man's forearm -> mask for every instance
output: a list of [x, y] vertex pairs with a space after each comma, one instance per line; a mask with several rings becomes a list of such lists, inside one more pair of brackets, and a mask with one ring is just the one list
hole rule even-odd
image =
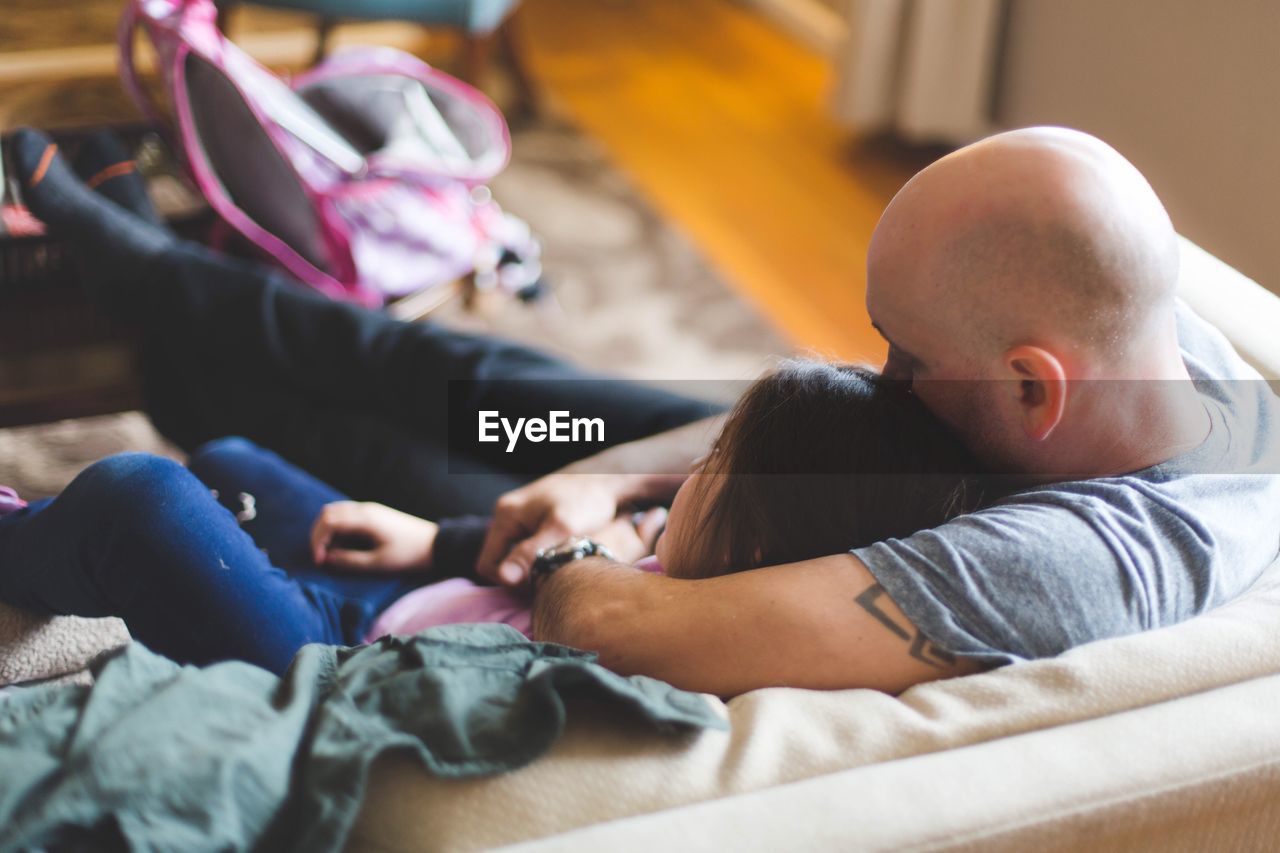
[[623, 493], [620, 499], [634, 501], [658, 501], [670, 498], [686, 478], [693, 463], [706, 454], [724, 422], [725, 415], [718, 415], [639, 440], [621, 444], [566, 466], [560, 473], [573, 474], [601, 474], [618, 476]]
[[589, 558], [566, 565], [542, 581], [534, 598], [532, 628], [534, 639], [603, 652], [601, 625], [612, 623], [614, 627], [623, 614], [634, 610], [634, 603], [645, 593], [641, 588], [647, 581], [662, 580], [661, 576], [639, 570], [632, 566], [600, 558]]
[[980, 666], [933, 645], [882, 589], [868, 568], [852, 554], [839, 554], [798, 563], [695, 580], [675, 579], [593, 557], [566, 565], [543, 580], [534, 598], [533, 637], [598, 652], [602, 664], [623, 675], [644, 674], [690, 690], [729, 696], [764, 687], [786, 686], [813, 689], [871, 688], [895, 694], [919, 682], [977, 671]]

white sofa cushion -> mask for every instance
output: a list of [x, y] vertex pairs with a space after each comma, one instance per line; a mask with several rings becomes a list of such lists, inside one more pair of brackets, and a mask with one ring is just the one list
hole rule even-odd
[[[725, 708], [733, 726], [729, 733], [707, 732], [679, 740], [645, 735], [582, 706], [573, 709], [567, 733], [548, 756], [521, 770], [495, 778], [458, 783], [433, 779], [408, 762], [392, 758], [376, 767], [365, 807], [349, 845], [352, 850], [454, 850], [483, 848], [554, 835], [594, 824], [742, 794], [856, 768], [945, 751], [1105, 717], [1280, 673], [1280, 563], [1271, 567], [1247, 594], [1215, 611], [1176, 626], [1082, 646], [1063, 655], [974, 676], [918, 686], [897, 698], [870, 691], [819, 692], [781, 689], [755, 691], [732, 700]], [[1280, 350], [1273, 331], [1280, 327], [1280, 300], [1185, 240], [1180, 294], [1196, 310], [1220, 328], [1266, 378], [1280, 377]]]
[[1089, 721], [1000, 739], [984, 744], [873, 765], [739, 796], [595, 826], [515, 846], [523, 853], [559, 850], [649, 851], [658, 850], [853, 850], [970, 850], [990, 853], [1034, 850], [1127, 851], [1273, 850], [1280, 831], [1280, 698], [1280, 676], [1273, 676]]
[[1242, 357], [1269, 380], [1280, 380], [1280, 298], [1183, 237], [1181, 241], [1181, 262], [1179, 294], [1198, 314], [1225, 334]]
[[733, 724], [730, 733], [705, 732], [681, 740], [647, 735], [584, 706], [573, 707], [567, 732], [549, 755], [522, 770], [496, 777], [459, 783], [433, 779], [407, 761], [392, 758], [376, 767], [366, 804], [351, 841], [350, 850], [455, 850], [484, 848], [561, 833], [583, 826], [767, 788], [853, 768], [942, 751], [1102, 717], [1280, 673], [1280, 566], [1278, 562], [1242, 597], [1216, 610], [1176, 626], [1085, 645], [1058, 657], [1009, 667], [979, 675], [920, 685], [896, 698], [868, 690], [819, 692], [788, 689], [759, 690], [731, 700], [724, 709]]

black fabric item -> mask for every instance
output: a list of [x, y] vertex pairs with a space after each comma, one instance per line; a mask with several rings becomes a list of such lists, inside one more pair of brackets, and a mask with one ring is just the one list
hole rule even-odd
[[440, 520], [434, 545], [432, 563], [432, 573], [434, 577], [472, 577], [492, 518], [483, 516], [460, 516]]
[[164, 229], [144, 220], [88, 189], [73, 172], [50, 139], [42, 133], [27, 128], [14, 132], [11, 149], [15, 168], [22, 185], [22, 196], [29, 208], [53, 233], [76, 242], [79, 253], [87, 262], [86, 267], [112, 282], [113, 289], [142, 275], [154, 257], [175, 243], [176, 237]]
[[[149, 412], [161, 432], [188, 450], [212, 438], [242, 434], [358, 500], [376, 500], [429, 519], [490, 512], [497, 496], [533, 478], [605, 447], [665, 431], [719, 412], [721, 407], [636, 383], [611, 381], [529, 347], [488, 336], [456, 332], [431, 323], [405, 323], [378, 312], [328, 298], [267, 267], [218, 254], [195, 244], [179, 241], [155, 257], [145, 273], [111, 302], [144, 336], [142, 364]], [[607, 444], [562, 443], [544, 458], [544, 471], [504, 468], [501, 454], [475, 459], [450, 458], [448, 396], [450, 380], [466, 380], [472, 397], [499, 411], [541, 406], [542, 410], [594, 408], [610, 423]]]
[[89, 135], [80, 146], [73, 161], [74, 170], [88, 187], [138, 217], [153, 225], [163, 226], [163, 221], [147, 194], [145, 181], [137, 170], [132, 153], [121, 139], [112, 131], [100, 130]]
[[586, 712], [634, 735], [670, 733], [672, 747], [700, 729], [726, 730], [729, 726], [702, 697], [642, 676], [624, 678], [597, 664], [593, 653], [528, 641], [508, 625], [448, 625], [403, 638], [389, 637], [359, 648], [305, 645], [282, 678], [242, 662], [183, 668], [134, 642], [94, 663], [94, 685], [60, 685], [22, 690], [6, 699], [0, 719], [0, 850], [340, 851], [344, 848], [368, 792], [372, 768], [382, 755], [400, 754], [431, 777], [473, 780], [516, 769], [542, 756], [563, 735], [568, 717]]
[[192, 380], [192, 370], [165, 361], [162, 349], [143, 358], [145, 404], [156, 428], [172, 441], [189, 451], [212, 439], [238, 434], [266, 447], [354, 499], [378, 501], [423, 518], [438, 519], [461, 513], [478, 514], [490, 512], [498, 497], [531, 479], [494, 469], [483, 474], [449, 475], [449, 453], [446, 444], [379, 413], [333, 404], [270, 382], [258, 382], [255, 376], [216, 372], [212, 366]]
[[[358, 500], [375, 500], [427, 518], [488, 513], [498, 496], [537, 476], [608, 447], [668, 430], [719, 412], [722, 407], [636, 383], [612, 381], [534, 349], [494, 337], [452, 331], [430, 323], [406, 323], [349, 303], [334, 301], [266, 266], [225, 256], [171, 234], [85, 188], [42, 133], [20, 129], [14, 139], [15, 164], [33, 211], [54, 231], [76, 240], [96, 277], [90, 286], [104, 306], [138, 329], [143, 343], [141, 366], [148, 410], [160, 431], [188, 451], [212, 439], [235, 434], [249, 438]], [[546, 444], [535, 469], [511, 467], [500, 451], [474, 458], [450, 457], [448, 400], [451, 379], [466, 381], [468, 402], [497, 410], [590, 410], [610, 424], [606, 442]]]

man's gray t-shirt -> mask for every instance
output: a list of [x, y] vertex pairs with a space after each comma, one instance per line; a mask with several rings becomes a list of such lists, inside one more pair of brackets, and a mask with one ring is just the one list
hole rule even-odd
[[1030, 487], [931, 530], [853, 550], [896, 604], [927, 638], [958, 655], [994, 664], [1055, 655], [1081, 643], [1172, 624], [1216, 606], [1244, 591], [1277, 556], [1280, 545], [1280, 400], [1216, 330], [1179, 301], [1177, 313], [1179, 339], [1185, 362], [1212, 420], [1208, 438], [1194, 451], [1132, 474]]

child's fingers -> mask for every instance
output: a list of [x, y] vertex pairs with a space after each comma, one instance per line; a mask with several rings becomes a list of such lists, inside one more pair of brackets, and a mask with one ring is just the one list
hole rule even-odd
[[591, 538], [608, 548], [620, 562], [633, 562], [646, 555], [645, 544], [640, 537], [637, 527], [629, 517], [620, 516], [608, 525], [592, 534]]
[[313, 558], [318, 565], [326, 563], [329, 554], [328, 547], [334, 536], [340, 534], [369, 533], [366, 515], [359, 503], [348, 501], [342, 501], [328, 504], [322, 508], [313, 525], [310, 538]]
[[666, 508], [661, 506], [652, 508], [641, 513], [637, 513], [633, 520], [637, 534], [644, 545], [646, 550], [646, 556], [652, 553], [657, 539], [665, 527], [667, 520], [668, 512]]
[[310, 543], [314, 562], [318, 565], [325, 563], [326, 550], [334, 532], [323, 515], [317, 517], [310, 534]]

